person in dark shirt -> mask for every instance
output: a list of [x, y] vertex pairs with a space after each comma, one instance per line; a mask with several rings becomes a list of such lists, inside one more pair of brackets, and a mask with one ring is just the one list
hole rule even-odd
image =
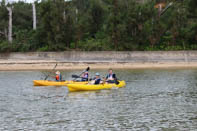
[[96, 81], [94, 83], [95, 85], [100, 84], [101, 80], [100, 75], [99, 73], [94, 74], [96, 75], [94, 79]]
[[112, 69], [109, 69], [108, 71], [109, 73], [106, 77], [106, 82], [109, 83], [115, 83], [116, 80], [117, 82], [116, 74], [114, 74]]

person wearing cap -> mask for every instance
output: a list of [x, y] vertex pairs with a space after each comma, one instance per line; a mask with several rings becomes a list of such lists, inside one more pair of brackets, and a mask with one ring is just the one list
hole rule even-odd
[[62, 81], [62, 77], [60, 72], [58, 71], [56, 71], [56, 77], [55, 75], [56, 81]]
[[89, 75], [88, 71], [86, 71], [82, 74], [81, 79], [81, 81], [88, 81]]
[[94, 84], [98, 85], [96, 84], [100, 84], [101, 81], [100, 74], [98, 73], [96, 73], [95, 76], [94, 82], [95, 80]]

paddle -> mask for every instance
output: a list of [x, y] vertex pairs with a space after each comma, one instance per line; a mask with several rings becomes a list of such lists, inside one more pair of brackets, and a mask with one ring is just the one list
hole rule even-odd
[[[47, 80], [50, 75], [48, 74], [45, 78], [44, 80]], [[57, 62], [56, 64], [52, 70], [53, 72], [57, 66]]]
[[[117, 78], [115, 79], [114, 79], [114, 84], [118, 85], [120, 83]], [[103, 85], [104, 84], [107, 82], [105, 78], [103, 81]], [[109, 83], [109, 84], [113, 84], [113, 83]]]
[[82, 78], [80, 76], [85, 72], [90, 70], [90, 67], [87, 67], [86, 70], [85, 70], [79, 75], [72, 75], [72, 78], [76, 78], [73, 80], [75, 80], [78, 78]]
[[82, 78], [80, 76], [76, 75], [72, 75], [72, 78]]
[[116, 77], [114, 80], [116, 85], [120, 84], [119, 83], [118, 79]]
[[102, 82], [103, 86], [106, 82], [106, 79], [107, 78], [103, 77], [103, 84]]

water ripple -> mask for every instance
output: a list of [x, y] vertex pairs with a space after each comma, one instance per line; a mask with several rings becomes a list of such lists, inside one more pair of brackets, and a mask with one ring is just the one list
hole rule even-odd
[[[49, 131], [54, 130], [66, 131], [87, 130], [115, 130], [150, 131], [148, 130], [155, 131], [161, 130], [166, 131], [173, 131], [177, 130], [186, 131], [195, 131], [197, 127], [197, 70], [122, 70], [116, 71], [117, 76], [122, 79], [127, 80], [127, 87], [125, 88], [99, 91], [73, 92], [68, 92], [67, 87], [32, 87], [32, 80], [37, 79], [41, 76], [41, 72], [0, 72], [0, 123], [0, 130], [18, 130], [41, 130], [45, 130]], [[70, 79], [70, 75], [74, 72], [76, 74], [80, 72], [76, 70], [63, 72], [64, 79]], [[104, 70], [94, 70], [90, 73], [101, 72], [102, 76], [105, 74]]]

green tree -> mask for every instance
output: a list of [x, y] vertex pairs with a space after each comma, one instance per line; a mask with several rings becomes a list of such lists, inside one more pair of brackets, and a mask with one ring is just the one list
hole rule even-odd
[[5, 1], [6, 0], [2, 0], [0, 4], [0, 41], [5, 40], [6, 40], [7, 34], [8, 19], [8, 12], [6, 8]]

